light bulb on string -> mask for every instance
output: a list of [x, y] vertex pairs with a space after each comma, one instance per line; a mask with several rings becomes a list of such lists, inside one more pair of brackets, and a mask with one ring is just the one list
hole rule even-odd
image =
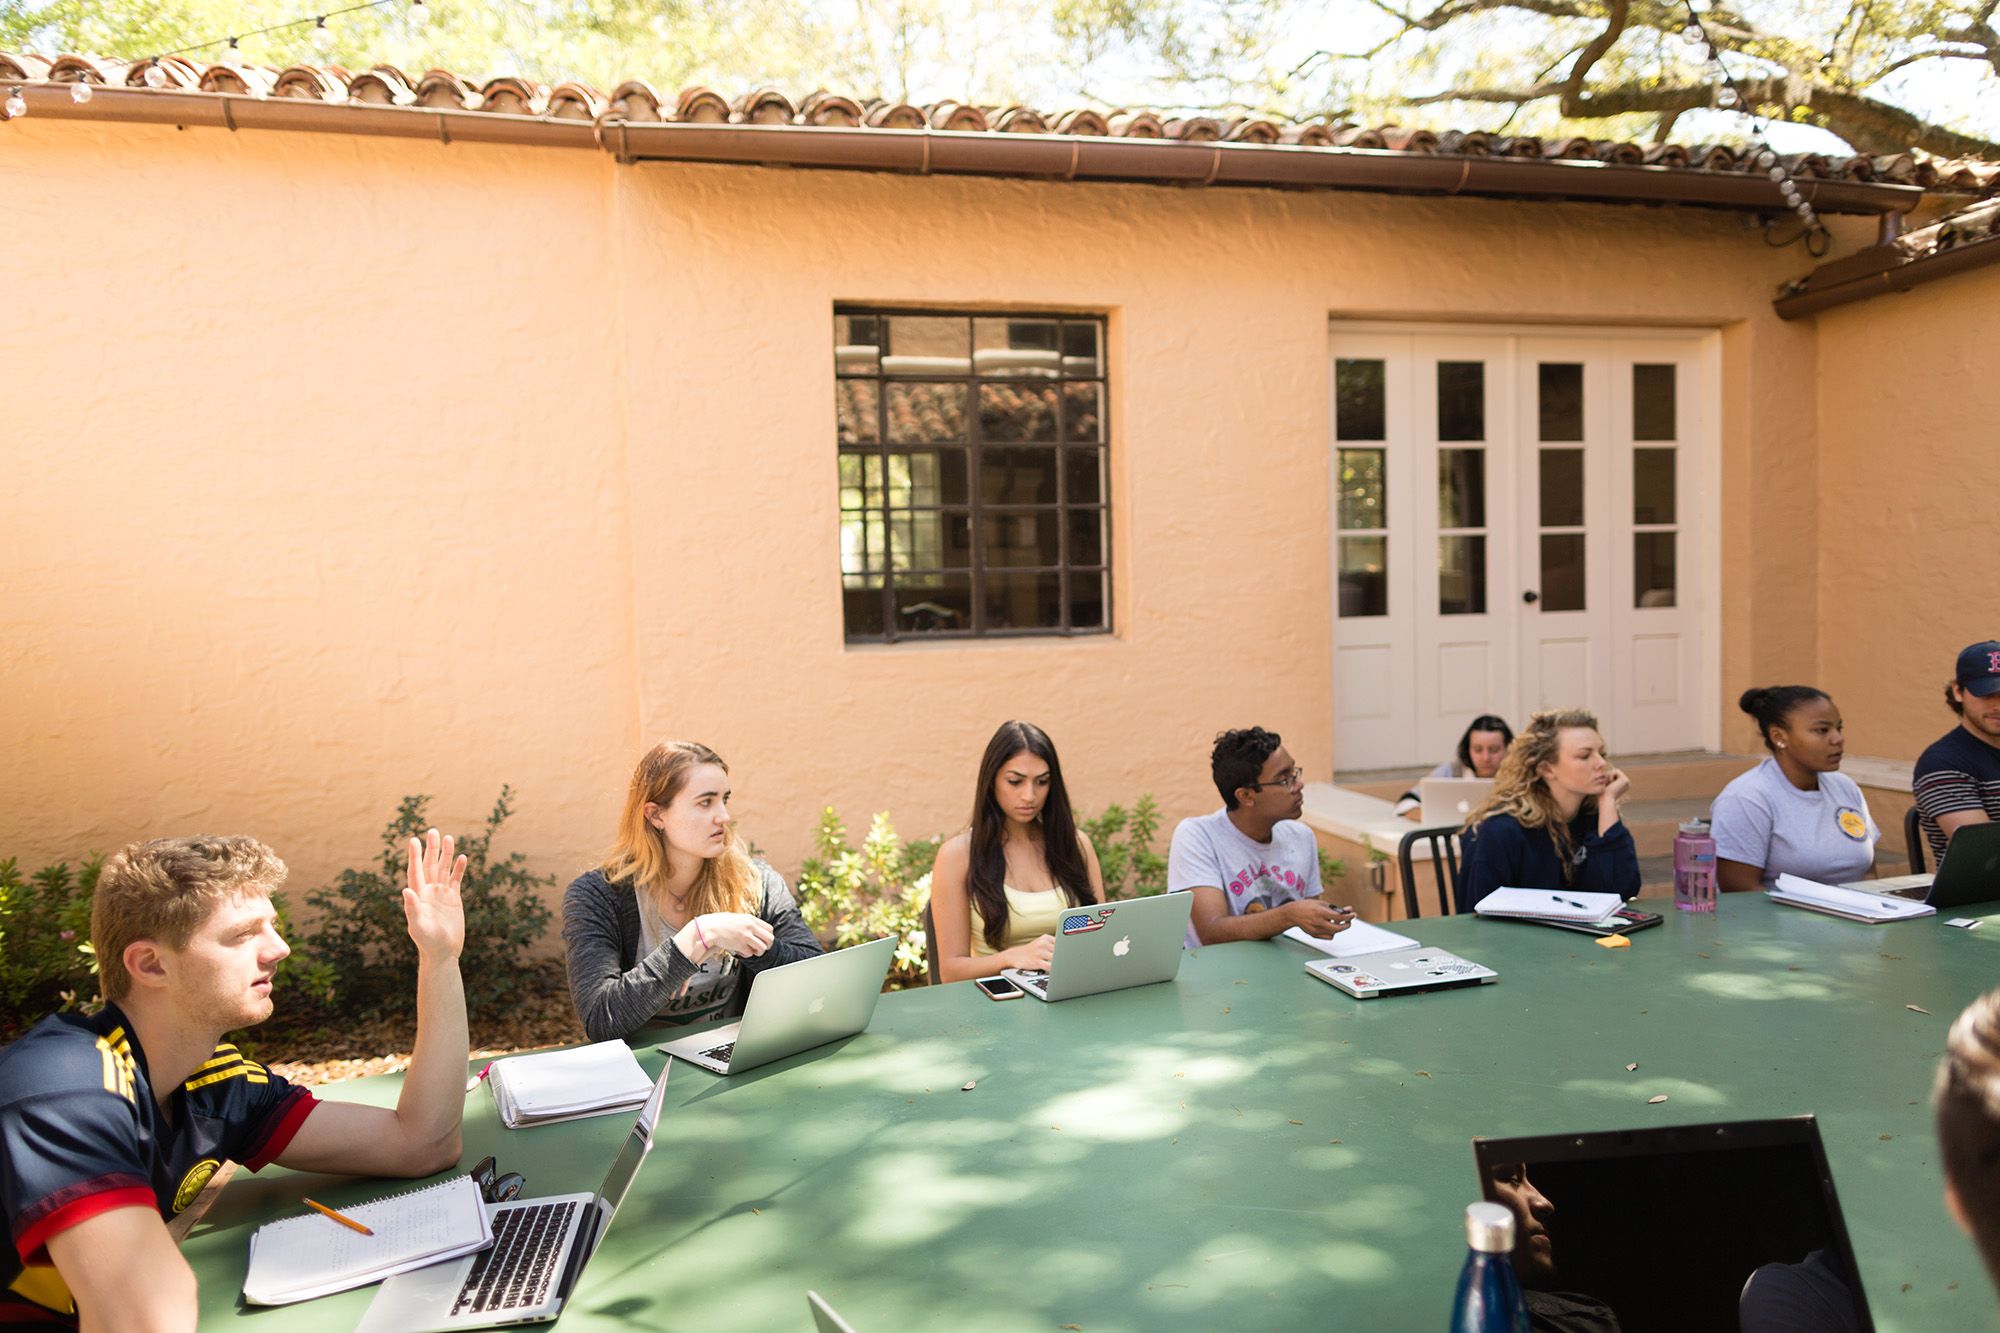
[[156, 89], [163, 88], [167, 82], [167, 76], [163, 69], [155, 59], [149, 63], [143, 75], [143, 80], [148, 87]]
[[74, 104], [80, 105], [87, 104], [93, 96], [93, 90], [90, 83], [81, 78], [71, 84], [70, 95]]
[[1760, 145], [1754, 161], [1757, 166], [1767, 170], [1776, 164], [1776, 157], [1773, 151], [1767, 146]]
[[335, 44], [335, 34], [328, 26], [325, 16], [320, 16], [311, 35], [312, 44], [323, 55], [331, 52]]
[[6, 114], [9, 119], [19, 118], [27, 113], [27, 107], [23, 90], [20, 86], [14, 86], [6, 100], [4, 106]]
[[1788, 174], [1784, 166], [1775, 164], [1767, 168], [1766, 173], [1773, 182], [1781, 182], [1785, 180]]
[[1733, 86], [1725, 83], [1718, 91], [1716, 99], [1717, 105], [1725, 109], [1734, 109], [1739, 105], [1741, 100], [1739, 95]]
[[1706, 44], [1706, 35], [1701, 25], [1695, 20], [1691, 18], [1685, 26], [1681, 29], [1680, 36], [1684, 43], [1690, 47], [1699, 47]]
[[411, 27], [418, 30], [422, 30], [428, 26], [431, 16], [425, 0], [412, 0], [406, 16]]

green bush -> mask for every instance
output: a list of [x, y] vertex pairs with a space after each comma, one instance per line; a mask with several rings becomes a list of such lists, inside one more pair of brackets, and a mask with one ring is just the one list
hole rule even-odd
[[1129, 812], [1115, 803], [1094, 819], [1076, 812], [1076, 824], [1092, 844], [1099, 860], [1107, 900], [1152, 896], [1165, 892], [1167, 885], [1167, 858], [1153, 850], [1160, 823], [1160, 814], [1151, 794], [1141, 794]]
[[74, 870], [67, 861], [47, 866], [23, 878], [16, 858], [0, 859], [0, 1040], [7, 1040], [49, 1012], [73, 1007], [96, 996], [95, 960], [88, 943], [92, 892], [106, 858], [94, 854]]
[[847, 828], [830, 805], [821, 812], [812, 855], [805, 860], [797, 877], [796, 894], [804, 920], [825, 943], [838, 948], [893, 934], [899, 940], [890, 972], [890, 986], [917, 986], [927, 983], [927, 948], [921, 915], [929, 897], [931, 868], [942, 840], [935, 837], [906, 843], [898, 836], [886, 812], [877, 812], [859, 849], [849, 846]]
[[[435, 825], [426, 812], [430, 796], [405, 796], [381, 835], [382, 852], [376, 865], [340, 871], [334, 883], [306, 894], [306, 902], [321, 912], [314, 931], [298, 947], [316, 977], [305, 989], [330, 1010], [346, 1017], [367, 1018], [414, 1012], [416, 952], [408, 933], [401, 901], [408, 841]], [[511, 788], [504, 785], [480, 833], [458, 838], [458, 850], [468, 858], [462, 890], [467, 932], [460, 964], [469, 1011], [501, 1008], [518, 999], [527, 985], [540, 985], [540, 973], [522, 967], [523, 958], [543, 937], [553, 915], [540, 892], [555, 880], [529, 873], [519, 851], [497, 860], [492, 855], [493, 836], [513, 811]]]

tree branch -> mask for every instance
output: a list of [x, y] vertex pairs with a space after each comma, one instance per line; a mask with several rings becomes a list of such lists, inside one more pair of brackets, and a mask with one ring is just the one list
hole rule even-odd
[[1604, 29], [1583, 48], [1562, 86], [1560, 105], [1565, 116], [1582, 115], [1581, 107], [1585, 99], [1582, 93], [1583, 80], [1591, 68], [1611, 47], [1622, 33], [1629, 13], [1629, 0], [1610, 0], [1608, 20]]

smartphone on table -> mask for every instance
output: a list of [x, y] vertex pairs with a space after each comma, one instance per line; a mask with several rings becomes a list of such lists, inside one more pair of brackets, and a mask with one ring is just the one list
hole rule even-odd
[[1005, 977], [996, 976], [976, 979], [975, 984], [989, 999], [999, 1001], [1017, 998], [1023, 993], [1020, 987]]

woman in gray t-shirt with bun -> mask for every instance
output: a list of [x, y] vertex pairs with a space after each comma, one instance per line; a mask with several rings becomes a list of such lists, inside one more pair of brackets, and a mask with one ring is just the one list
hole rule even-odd
[[1743, 693], [1739, 706], [1756, 720], [1769, 757], [1729, 783], [1713, 802], [1712, 815], [1720, 888], [1727, 892], [1747, 892], [1772, 885], [1782, 873], [1832, 885], [1859, 880], [1873, 872], [1874, 847], [1880, 836], [1858, 784], [1839, 772], [1845, 746], [1841, 713], [1827, 694], [1811, 686], [1756, 687]]

